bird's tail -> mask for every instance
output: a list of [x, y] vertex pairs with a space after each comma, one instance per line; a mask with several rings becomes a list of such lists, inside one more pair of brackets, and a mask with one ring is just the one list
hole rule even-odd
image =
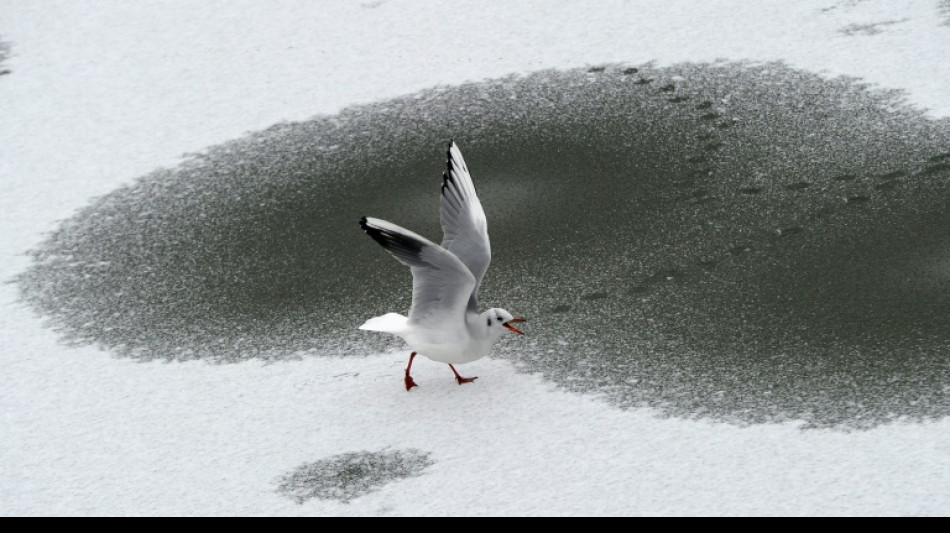
[[387, 313], [387, 314], [369, 319], [358, 329], [365, 330], [391, 333], [397, 335], [405, 332], [408, 327], [408, 317], [396, 313]]

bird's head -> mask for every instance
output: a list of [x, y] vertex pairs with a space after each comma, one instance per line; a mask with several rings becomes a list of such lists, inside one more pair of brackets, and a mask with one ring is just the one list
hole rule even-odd
[[524, 335], [524, 333], [512, 324], [522, 323], [526, 321], [524, 318], [514, 316], [506, 310], [498, 308], [493, 308], [481, 314], [483, 323], [490, 329], [496, 330], [500, 333], [503, 328], [520, 335]]

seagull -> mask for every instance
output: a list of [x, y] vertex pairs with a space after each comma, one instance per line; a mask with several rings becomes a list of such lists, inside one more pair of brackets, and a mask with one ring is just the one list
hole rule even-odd
[[405, 387], [408, 392], [418, 386], [411, 376], [412, 363], [418, 354], [431, 360], [448, 364], [459, 385], [474, 382], [477, 378], [463, 378], [453, 366], [469, 363], [485, 357], [494, 345], [506, 331], [524, 335], [514, 324], [525, 322], [524, 318], [514, 316], [504, 309], [494, 308], [478, 313], [478, 291], [491, 259], [491, 252], [485, 213], [476, 193], [475, 187], [460, 150], [453, 140], [447, 146], [447, 167], [441, 189], [440, 218], [444, 235], [441, 246], [394, 223], [375, 218], [363, 217], [360, 221], [361, 228], [400, 262], [410, 268], [413, 280], [412, 302], [408, 317], [393, 312], [367, 320], [359, 329], [392, 334], [402, 338], [412, 350], [405, 373]]

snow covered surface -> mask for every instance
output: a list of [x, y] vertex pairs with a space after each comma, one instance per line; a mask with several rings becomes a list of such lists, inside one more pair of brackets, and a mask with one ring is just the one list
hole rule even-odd
[[[408, 394], [400, 387], [405, 352], [233, 364], [136, 362], [87, 346], [65, 347], [34, 312], [20, 301], [15, 283], [0, 284], [0, 443], [0, 515], [945, 515], [950, 513], [950, 420], [898, 422], [860, 431], [803, 430], [795, 423], [747, 426], [659, 417], [649, 409], [619, 409], [595, 396], [567, 392], [496, 357], [468, 366], [481, 378], [475, 386], [457, 387], [438, 364], [418, 365], [414, 376], [423, 387]], [[300, 120], [433, 87], [533, 71], [618, 63], [782, 60], [790, 66], [829, 76], [844, 74], [887, 88], [904, 89], [911, 102], [935, 118], [950, 117], [950, 30], [940, 1], [610, 1], [596, 2], [280, 1], [0, 1], [0, 39], [14, 45], [0, 80], [1, 111], [0, 280], [9, 281], [31, 264], [26, 252], [92, 199], [194, 152], [285, 121]], [[365, 466], [334, 475], [358, 479], [356, 498], [308, 498], [281, 489], [295, 472], [328, 472], [351, 454], [364, 454]], [[419, 470], [411, 475], [391, 467], [392, 457], [405, 458]]]

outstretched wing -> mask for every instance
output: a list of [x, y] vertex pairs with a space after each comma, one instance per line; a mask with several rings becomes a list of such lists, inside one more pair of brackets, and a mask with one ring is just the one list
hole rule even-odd
[[430, 324], [463, 320], [470, 299], [477, 284], [475, 278], [467, 267], [453, 253], [421, 236], [402, 227], [380, 219], [363, 217], [360, 221], [361, 228], [402, 263], [410, 267], [413, 278], [413, 292], [412, 305], [409, 315], [409, 320]]
[[440, 212], [440, 217], [444, 235], [442, 247], [454, 254], [468, 269], [474, 277], [476, 283], [468, 305], [471, 310], [477, 311], [477, 302], [478, 290], [491, 261], [491, 251], [485, 213], [477, 196], [474, 184], [458, 146], [453, 141], [448, 144], [447, 155], [447, 170], [443, 176]]

